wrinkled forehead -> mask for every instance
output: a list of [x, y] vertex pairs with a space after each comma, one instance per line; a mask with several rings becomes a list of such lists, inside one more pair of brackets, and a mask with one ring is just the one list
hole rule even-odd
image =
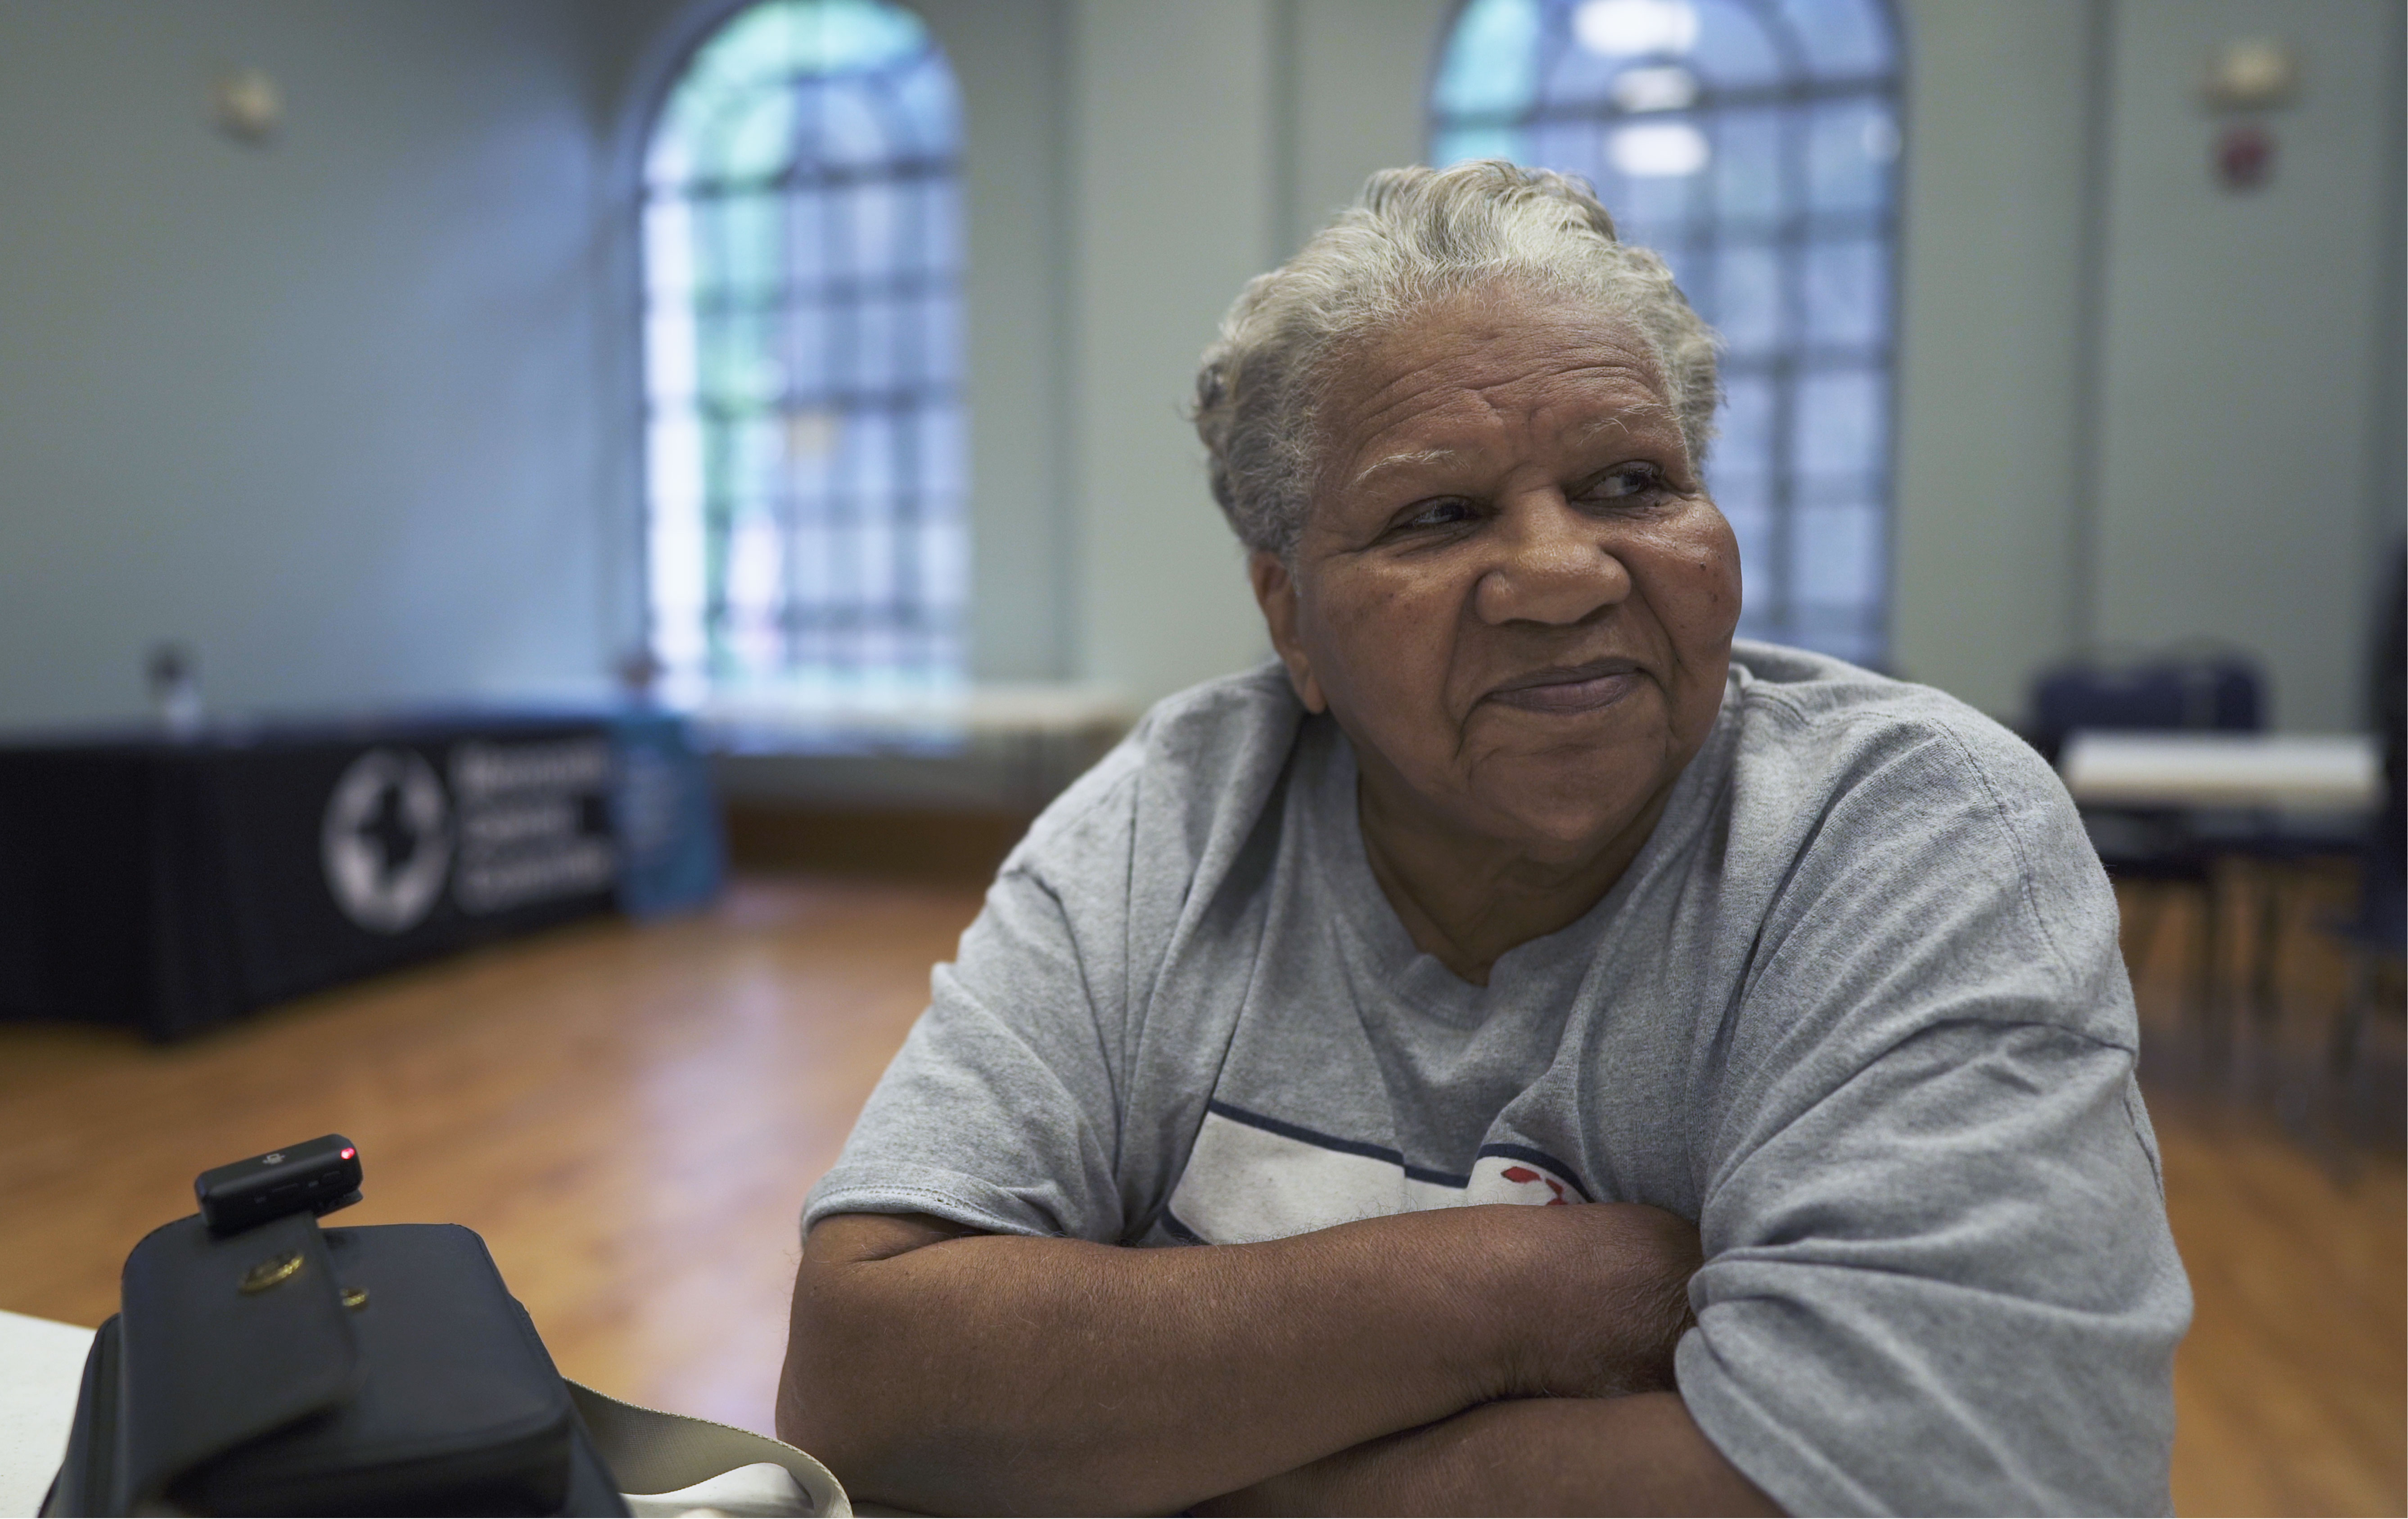
[[1570, 442], [1605, 431], [1652, 434], [1679, 428], [1656, 355], [1640, 327], [1628, 318], [1586, 303], [1514, 292], [1474, 292], [1436, 300], [1357, 344], [1332, 365], [1320, 406], [1321, 490], [1342, 486], [1381, 458], [1438, 450], [1532, 447]]

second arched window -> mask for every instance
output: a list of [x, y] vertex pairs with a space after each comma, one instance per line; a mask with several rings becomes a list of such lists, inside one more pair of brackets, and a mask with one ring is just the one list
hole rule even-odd
[[1582, 175], [1595, 185], [1625, 238], [1660, 251], [1696, 308], [1724, 335], [1726, 405], [1707, 479], [1741, 540], [1747, 595], [1741, 632], [1872, 663], [1885, 657], [1896, 180], [1899, 144], [1896, 22], [1883, 0], [1468, 0], [1447, 36], [1433, 92], [1433, 164], [1492, 156]]
[[697, 49], [656, 118], [645, 164], [643, 233], [648, 414], [648, 570], [652, 652], [674, 680], [846, 695], [945, 685], [960, 678], [967, 571], [956, 92], [947, 62], [916, 15], [882, 0], [764, 0], [738, 12]]

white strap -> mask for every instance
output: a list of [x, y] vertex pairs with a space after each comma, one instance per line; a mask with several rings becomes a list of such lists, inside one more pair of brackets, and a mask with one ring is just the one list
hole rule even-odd
[[604, 1462], [624, 1493], [665, 1494], [690, 1487], [748, 1465], [765, 1462], [783, 1467], [811, 1502], [810, 1512], [824, 1519], [849, 1519], [853, 1511], [842, 1486], [824, 1466], [796, 1447], [736, 1427], [626, 1403], [570, 1381], [567, 1387]]
[[634, 1519], [686, 1519], [695, 1515], [712, 1515], [722, 1519], [793, 1519], [812, 1513], [810, 1501], [784, 1467], [762, 1461], [739, 1468], [691, 1486], [662, 1494], [621, 1494]]

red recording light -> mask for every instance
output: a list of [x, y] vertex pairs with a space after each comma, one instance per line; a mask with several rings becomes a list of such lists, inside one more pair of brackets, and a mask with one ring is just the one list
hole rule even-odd
[[340, 1152], [339, 1158], [348, 1161], [355, 1158], [356, 1151], [354, 1147], [346, 1146]]

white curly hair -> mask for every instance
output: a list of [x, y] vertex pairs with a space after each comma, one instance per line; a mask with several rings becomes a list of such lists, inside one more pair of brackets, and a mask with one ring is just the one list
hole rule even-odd
[[1500, 283], [1591, 303], [1633, 325], [1649, 347], [1693, 464], [1702, 464], [1718, 398], [1715, 334], [1692, 309], [1658, 254], [1618, 239], [1612, 217], [1584, 182], [1557, 173], [1484, 159], [1439, 170], [1419, 166], [1381, 171], [1369, 179], [1355, 201], [1281, 267], [1250, 280], [1223, 320], [1197, 374], [1193, 421], [1208, 451], [1211, 493], [1245, 546], [1289, 559], [1301, 533], [1326, 441], [1318, 427], [1320, 405], [1346, 359], [1438, 298]]

